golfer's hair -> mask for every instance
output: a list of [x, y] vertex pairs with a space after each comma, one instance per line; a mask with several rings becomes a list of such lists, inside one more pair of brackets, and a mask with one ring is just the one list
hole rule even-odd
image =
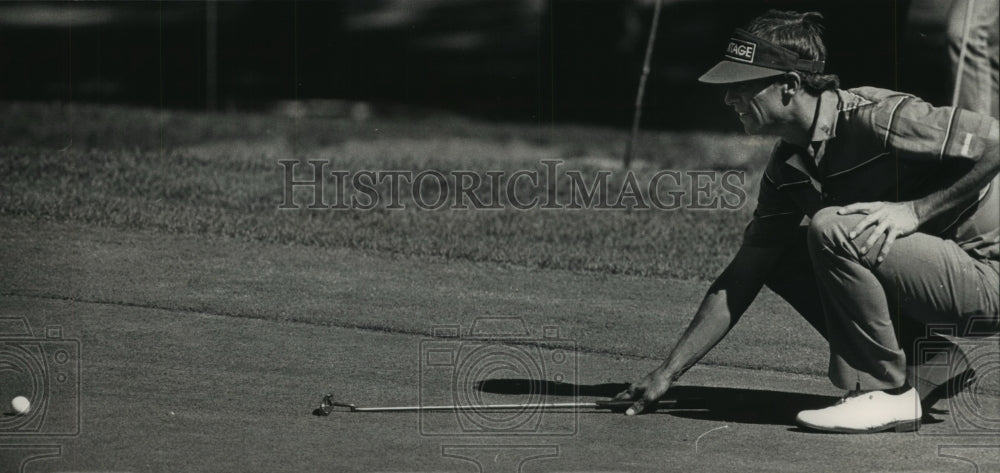
[[[825, 45], [822, 38], [823, 28], [821, 22], [824, 16], [817, 12], [809, 12], [803, 13], [788, 11], [771, 10], [751, 21], [743, 29], [754, 35], [797, 53], [803, 59], [819, 61], [825, 61], [827, 54]], [[839, 79], [837, 75], [833, 74], [812, 73], [800, 71], [806, 91], [817, 93], [839, 87]]]

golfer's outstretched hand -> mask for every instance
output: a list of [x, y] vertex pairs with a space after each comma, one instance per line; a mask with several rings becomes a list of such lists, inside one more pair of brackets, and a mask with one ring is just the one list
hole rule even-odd
[[876, 261], [882, 262], [888, 254], [892, 245], [897, 238], [906, 236], [915, 232], [919, 225], [919, 220], [912, 202], [867, 202], [848, 205], [838, 210], [838, 215], [859, 214], [867, 215], [850, 231], [849, 236], [852, 240], [862, 233], [869, 227], [875, 227], [866, 241], [862, 242], [858, 248], [862, 254], [867, 254], [876, 244], [880, 237], [886, 236]]
[[654, 405], [667, 391], [672, 383], [672, 377], [665, 372], [658, 369], [648, 374], [637, 382], [632, 384], [629, 388], [615, 396], [614, 401], [635, 401], [626, 411], [626, 415], [635, 415], [644, 412], [650, 405]]

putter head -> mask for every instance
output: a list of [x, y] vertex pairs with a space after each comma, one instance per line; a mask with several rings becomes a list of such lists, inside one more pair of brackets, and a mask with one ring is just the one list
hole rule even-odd
[[317, 416], [328, 416], [338, 407], [343, 407], [348, 408], [350, 412], [354, 412], [358, 408], [353, 404], [336, 402], [333, 397], [332, 393], [323, 396], [320, 406], [312, 412]]

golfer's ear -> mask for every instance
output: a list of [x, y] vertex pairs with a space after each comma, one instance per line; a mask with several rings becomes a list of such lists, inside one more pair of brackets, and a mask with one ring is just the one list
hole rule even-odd
[[783, 89], [787, 94], [793, 95], [801, 91], [803, 85], [801, 75], [797, 72], [787, 72], [783, 77], [784, 88]]

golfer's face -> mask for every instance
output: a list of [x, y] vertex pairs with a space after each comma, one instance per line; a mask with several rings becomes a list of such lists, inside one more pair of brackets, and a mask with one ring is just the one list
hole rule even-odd
[[765, 78], [756, 80], [733, 83], [727, 89], [725, 96], [725, 103], [733, 108], [748, 134], [761, 134], [775, 131], [776, 119], [781, 107], [780, 82], [772, 78]]

